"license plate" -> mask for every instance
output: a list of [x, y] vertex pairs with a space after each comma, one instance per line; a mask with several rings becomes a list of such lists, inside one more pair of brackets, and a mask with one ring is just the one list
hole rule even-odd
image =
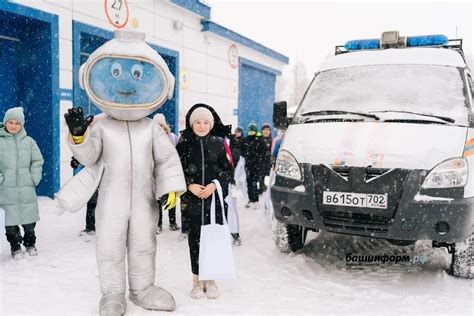
[[387, 209], [387, 204], [388, 194], [376, 194], [354, 193], [343, 192], [327, 191], [323, 191], [323, 204], [328, 205], [334, 205], [351, 207], [368, 208]]

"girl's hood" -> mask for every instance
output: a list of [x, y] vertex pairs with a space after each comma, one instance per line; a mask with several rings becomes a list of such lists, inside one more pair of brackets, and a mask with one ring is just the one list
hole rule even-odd
[[186, 115], [186, 128], [180, 132], [184, 139], [187, 139], [194, 135], [189, 121], [191, 114], [195, 109], [199, 107], [203, 107], [207, 109], [212, 113], [214, 120], [214, 125], [211, 131], [210, 130], [210, 135], [212, 135], [224, 138], [231, 138], [231, 125], [224, 125], [221, 119], [215, 110], [210, 106], [206, 104], [202, 103], [198, 103], [193, 105]]

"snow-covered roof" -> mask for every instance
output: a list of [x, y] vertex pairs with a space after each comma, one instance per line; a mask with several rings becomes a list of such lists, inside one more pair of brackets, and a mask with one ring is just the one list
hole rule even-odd
[[394, 64], [416, 64], [435, 65], [461, 67], [465, 67], [465, 63], [461, 55], [457, 52], [449, 49], [439, 48], [406, 48], [402, 49], [370, 50], [364, 50], [353, 52], [332, 56], [326, 59], [321, 66], [320, 71], [350, 67], [371, 65]]

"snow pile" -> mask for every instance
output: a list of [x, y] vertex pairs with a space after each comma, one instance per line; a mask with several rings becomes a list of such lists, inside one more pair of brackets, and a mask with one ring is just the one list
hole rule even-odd
[[[188, 296], [192, 285], [187, 241], [178, 241], [177, 237], [179, 233], [168, 230], [167, 216], [165, 212], [162, 234], [158, 235], [157, 272], [156, 280], [158, 284], [170, 290], [176, 298], [177, 308], [173, 315], [220, 315], [224, 314], [247, 315], [275, 314], [286, 315], [322, 315], [343, 313], [369, 315], [391, 314], [472, 315], [472, 281], [453, 278], [445, 272], [449, 265], [449, 256], [444, 249], [432, 249], [427, 242], [420, 242], [415, 245], [406, 247], [395, 247], [382, 240], [338, 235], [324, 232], [317, 234], [310, 232], [306, 246], [299, 253], [283, 254], [274, 245], [271, 229], [263, 214], [263, 200], [258, 210], [244, 208], [245, 202], [241, 198], [238, 202], [242, 232], [242, 247], [233, 247], [238, 279], [232, 282], [217, 282], [222, 297], [213, 301], [205, 299], [195, 301]], [[87, 242], [78, 237], [78, 232], [85, 227], [85, 210], [74, 214], [55, 215], [52, 200], [40, 197], [40, 210], [41, 220], [37, 226], [39, 256], [13, 261], [10, 256], [8, 242], [3, 238], [4, 251], [2, 257], [0, 315], [97, 315], [100, 296], [97, 274], [94, 239]], [[349, 267], [344, 258], [349, 254], [376, 254], [426, 256], [426, 262], [413, 264], [404, 263], [366, 264]], [[128, 301], [127, 315], [157, 315], [156, 312], [145, 310]]]

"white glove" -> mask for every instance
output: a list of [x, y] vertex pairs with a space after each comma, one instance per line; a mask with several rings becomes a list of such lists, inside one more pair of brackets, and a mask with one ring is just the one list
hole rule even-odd
[[57, 200], [55, 195], [54, 202], [54, 211], [55, 215], [60, 216], [66, 211], [62, 208], [61, 207], [58, 200]]

